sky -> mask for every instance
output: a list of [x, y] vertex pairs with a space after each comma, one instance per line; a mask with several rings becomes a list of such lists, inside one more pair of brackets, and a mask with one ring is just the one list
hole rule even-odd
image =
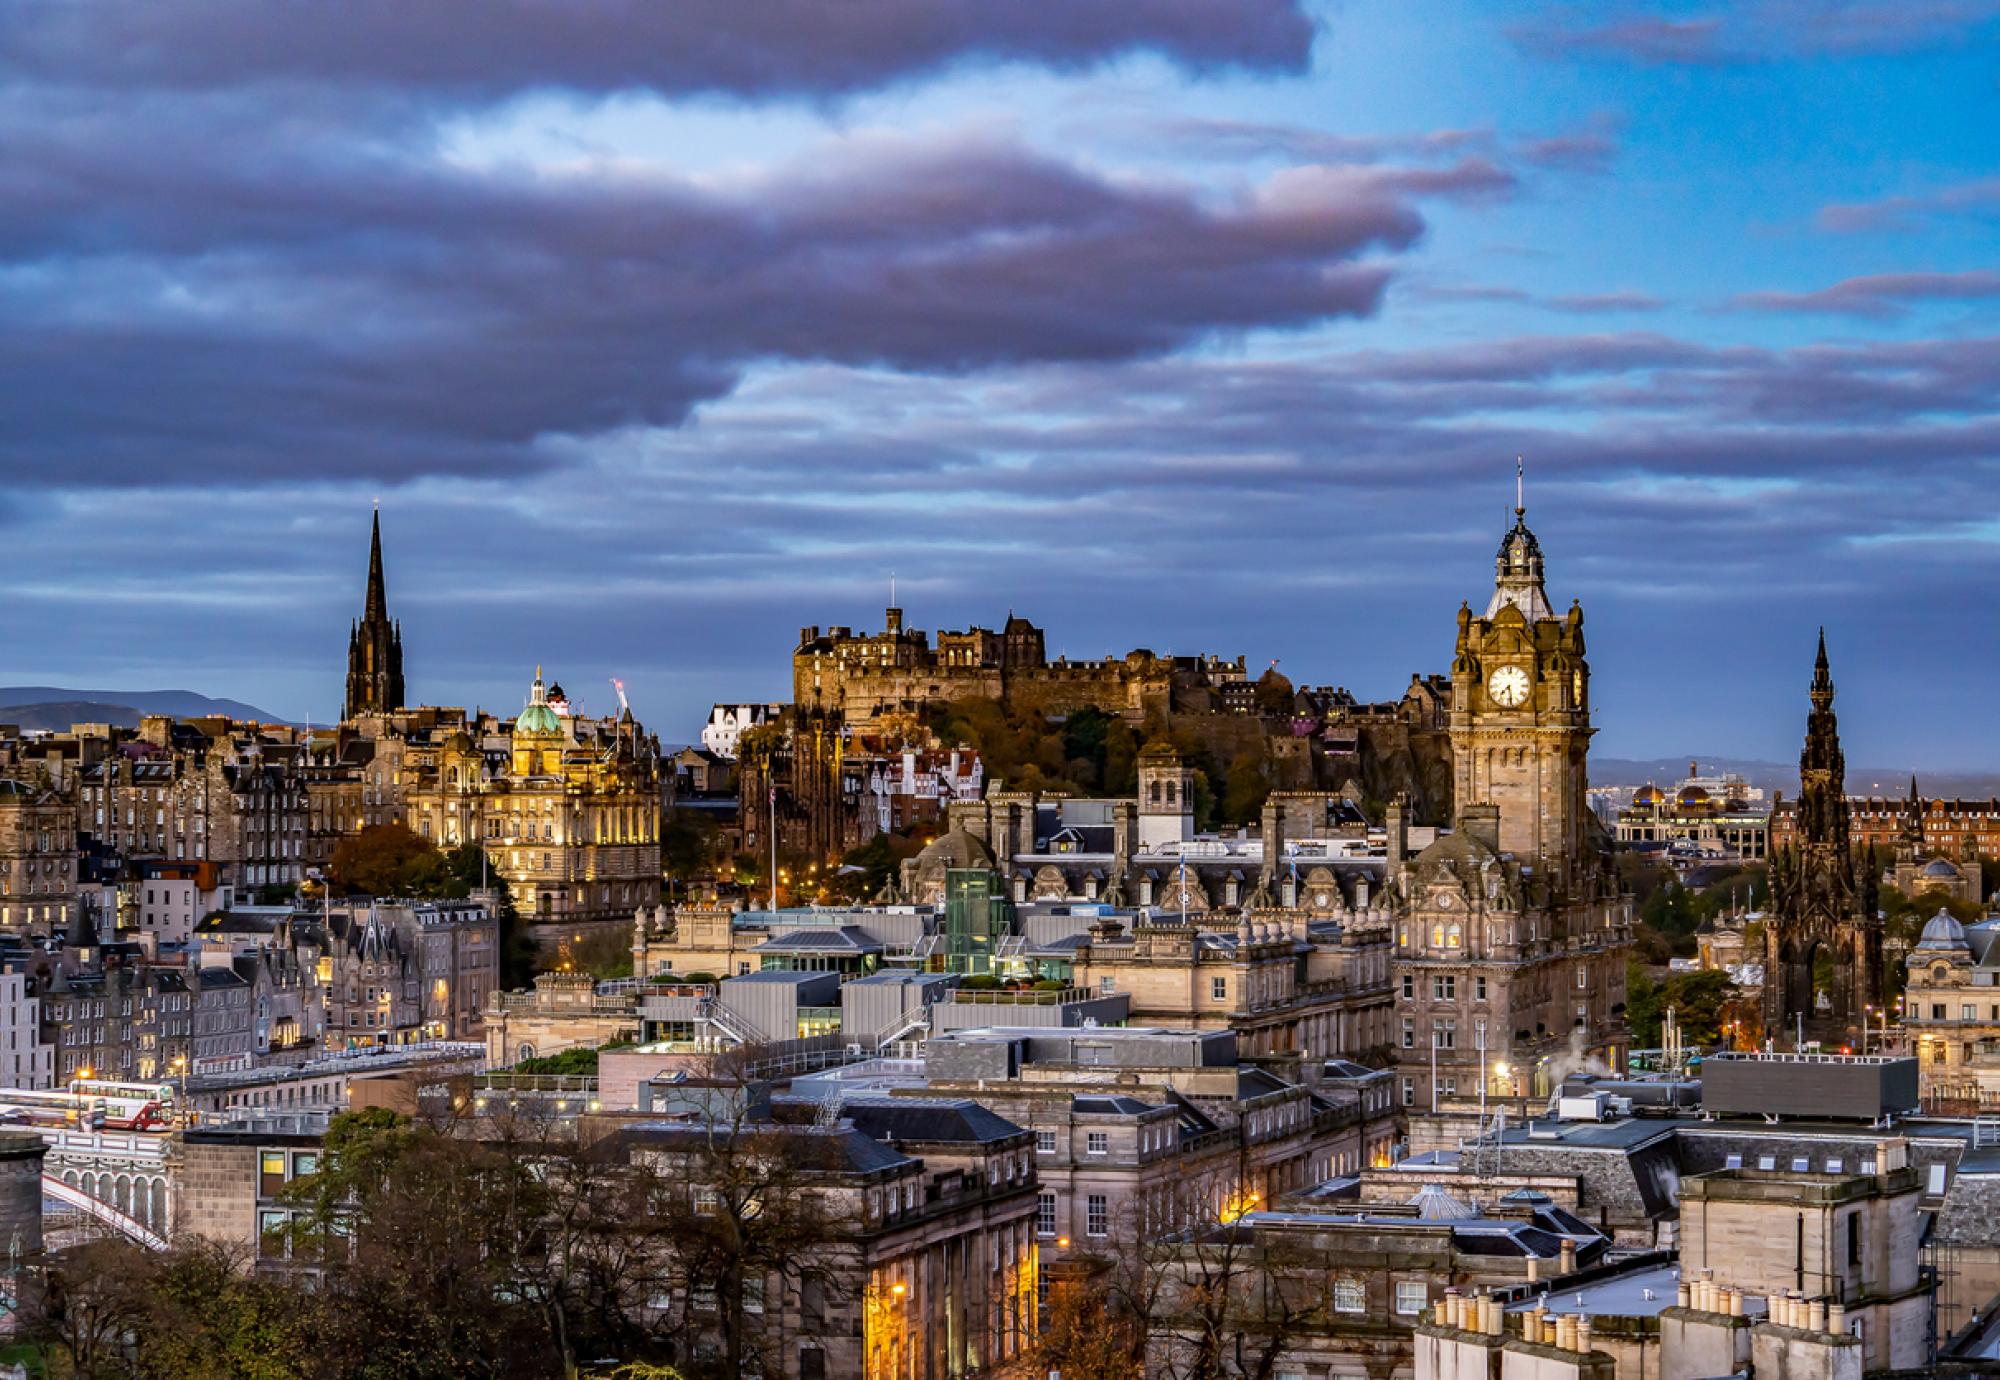
[[640, 717], [670, 742], [694, 738], [711, 702], [784, 698], [802, 625], [879, 626], [892, 583], [913, 627], [997, 626], [1012, 609], [1045, 626], [1050, 653], [1214, 652], [1383, 699], [1449, 664], [1457, 605], [1484, 604], [1521, 454], [1553, 603], [1584, 605], [1601, 754], [1789, 757], [1798, 751], [1816, 628], [1826, 626], [1849, 759], [1943, 770], [2000, 768], [2000, 742], [1977, 687], [2000, 673], [1992, 596], [2000, 555], [2000, 0], [1745, 0], [1741, 4], [1431, 0], [1067, 0], [1061, 5], [962, 0], [491, 1], [472, 30], [457, 10], [382, 0], [274, 7], [263, 0], [21, 0], [0, 33], [0, 683], [196, 690], [323, 722], [336, 713], [377, 501], [413, 700], [514, 709], [539, 663], [596, 712], [621, 676]]

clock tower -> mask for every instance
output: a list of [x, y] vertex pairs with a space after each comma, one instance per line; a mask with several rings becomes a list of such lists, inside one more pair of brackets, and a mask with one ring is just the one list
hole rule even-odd
[[1456, 810], [1484, 804], [1498, 807], [1498, 848], [1539, 866], [1553, 881], [1567, 880], [1583, 858], [1587, 825], [1586, 754], [1591, 734], [1582, 610], [1575, 602], [1561, 618], [1551, 608], [1545, 591], [1543, 557], [1517, 490], [1515, 521], [1498, 548], [1495, 587], [1482, 615], [1460, 606], [1453, 670], [1450, 721]]

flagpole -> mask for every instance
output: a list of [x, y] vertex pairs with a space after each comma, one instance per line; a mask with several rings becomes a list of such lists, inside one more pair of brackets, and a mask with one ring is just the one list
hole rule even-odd
[[769, 809], [770, 856], [771, 854], [769, 883], [770, 909], [774, 914], [778, 908], [777, 893], [778, 879], [777, 856], [777, 830], [775, 809], [776, 795], [775, 784], [770, 784], [768, 797]]

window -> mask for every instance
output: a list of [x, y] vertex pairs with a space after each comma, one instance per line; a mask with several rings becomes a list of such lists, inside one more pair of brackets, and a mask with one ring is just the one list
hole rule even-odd
[[1863, 1244], [1863, 1220], [1860, 1213], [1856, 1213], [1849, 1218], [1847, 1240], [1847, 1261], [1850, 1266], [1859, 1268], [1862, 1262]]
[[1395, 1286], [1395, 1311], [1401, 1315], [1413, 1315], [1421, 1313], [1427, 1305], [1427, 1285], [1422, 1281], [1398, 1281]]
[[1727, 1156], [1724, 1168], [1732, 1170], [1741, 1169], [1743, 1165], [1743, 1156], [1739, 1153], [1732, 1153]]
[[697, 1186], [693, 1191], [693, 1209], [696, 1214], [706, 1216], [715, 1215], [719, 1206], [719, 1196], [714, 1188]]
[[1103, 1156], [1108, 1154], [1108, 1132], [1098, 1131], [1088, 1131], [1086, 1139], [1087, 1154], [1093, 1156]]
[[1116, 990], [1116, 985], [1115, 978], [1107, 976], [1100, 979], [1100, 994], [1113, 994]]
[[1415, 1102], [1415, 1084], [1413, 1078], [1405, 1077], [1402, 1081], [1402, 1105], [1411, 1107]]
[[1774, 1170], [1776, 1162], [1775, 1157], [1770, 1155], [1759, 1156], [1757, 1167], [1760, 1171], [1767, 1171]]
[[1589, 969], [1587, 965], [1578, 965], [1575, 974], [1577, 990], [1586, 990], [1589, 986]]
[[1228, 995], [1228, 981], [1226, 977], [1217, 976], [1211, 979], [1211, 995], [1213, 1000], [1220, 1001], [1226, 1000]]
[[1791, 1168], [1793, 1172], [1808, 1172], [1810, 1168], [1810, 1160], [1805, 1157], [1795, 1157], [1791, 1162]]
[[1413, 1018], [1403, 1018], [1402, 1023], [1402, 1036], [1401, 1043], [1403, 1048], [1415, 1048], [1415, 1027]]
[[1836, 1174], [1844, 1172], [1844, 1159], [1839, 1157], [1829, 1157], [1826, 1162], [1825, 1168], [1826, 1172]]
[[1052, 1236], [1056, 1235], [1057, 1209], [1057, 1200], [1055, 1195], [1051, 1193], [1038, 1194], [1037, 1203], [1036, 1225], [1038, 1236]]
[[1479, 975], [1475, 980], [1475, 999], [1482, 1002], [1487, 1001], [1487, 978]]
[[1414, 995], [1414, 976], [1410, 974], [1404, 974], [1401, 979], [1401, 994], [1403, 1000], [1412, 1000]]
[[1975, 1008], [1974, 1004], [1970, 1003], [1964, 1003], [1961, 1007], [1961, 1015], [1960, 1019], [1964, 1021], [1971, 1021], [1976, 1019]]
[[280, 1211], [264, 1211], [259, 1214], [259, 1255], [265, 1258], [283, 1258], [288, 1252], [288, 1243], [284, 1236], [288, 1223], [288, 1215]]
[[260, 1197], [273, 1197], [282, 1192], [287, 1179], [287, 1157], [283, 1151], [263, 1151], [260, 1156]]
[[1334, 1281], [1334, 1306], [1337, 1312], [1354, 1314], [1364, 1312], [1366, 1308], [1366, 1295], [1364, 1285], [1358, 1280], [1344, 1278]]
[[1434, 1046], [1441, 1049], [1456, 1049], [1456, 1021], [1440, 1021], [1434, 1028]]
[[1091, 1194], [1087, 1198], [1086, 1235], [1094, 1237], [1102, 1237], [1108, 1234], [1108, 1200], [1105, 1195]]
[[1433, 982], [1433, 1000], [1444, 1001], [1455, 1000], [1455, 976], [1445, 975], [1434, 977]]
[[1035, 1147], [1037, 1154], [1053, 1154], [1057, 1150], [1056, 1134], [1053, 1130], [1039, 1129], [1035, 1132], [1036, 1141]]

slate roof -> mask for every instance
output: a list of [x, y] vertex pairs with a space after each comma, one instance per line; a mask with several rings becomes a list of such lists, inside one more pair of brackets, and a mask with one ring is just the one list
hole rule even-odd
[[868, 937], [865, 931], [855, 925], [789, 931], [771, 938], [756, 946], [758, 952], [831, 952], [855, 954], [884, 953], [884, 946]]
[[968, 1098], [910, 1098], [887, 1096], [865, 1096], [843, 1099], [840, 1115], [867, 1135], [890, 1142], [993, 1144], [1027, 1135], [1027, 1131]]
[[1132, 1116], [1140, 1115], [1156, 1110], [1153, 1106], [1137, 1099], [1120, 1095], [1107, 1096], [1091, 1095], [1073, 1096], [1072, 1113]]
[[[864, 1174], [904, 1169], [917, 1165], [919, 1161], [852, 1126], [826, 1128], [755, 1123], [742, 1129], [745, 1136], [800, 1137], [801, 1172], [842, 1172]], [[706, 1124], [662, 1121], [638, 1123], [621, 1128], [620, 1136], [630, 1148], [671, 1152], [701, 1153], [709, 1149], [711, 1130]]]

